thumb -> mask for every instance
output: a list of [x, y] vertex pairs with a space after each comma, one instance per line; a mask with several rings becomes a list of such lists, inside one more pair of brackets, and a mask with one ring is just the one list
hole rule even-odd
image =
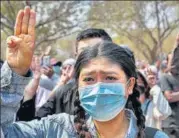
[[18, 45], [22, 40], [22, 39], [15, 36], [11, 36], [7, 38], [6, 43], [7, 43], [9, 48], [13, 48], [17, 46], [15, 45]]

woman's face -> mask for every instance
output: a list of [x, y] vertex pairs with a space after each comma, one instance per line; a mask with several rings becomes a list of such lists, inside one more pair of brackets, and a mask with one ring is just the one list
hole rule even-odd
[[[82, 87], [95, 84], [99, 82], [110, 83], [115, 83], [120, 82], [118, 83], [123, 83], [123, 84], [126, 89], [125, 94], [125, 95], [127, 99], [128, 95], [132, 94], [132, 92], [135, 82], [135, 78], [130, 78], [130, 83], [128, 80], [125, 74], [125, 73], [118, 64], [114, 64], [116, 63], [110, 61], [106, 58], [102, 57], [98, 58], [96, 58], [90, 61], [87, 65], [83, 67], [80, 73], [79, 80], [79, 87]], [[126, 85], [127, 83], [128, 81], [128, 85]]]

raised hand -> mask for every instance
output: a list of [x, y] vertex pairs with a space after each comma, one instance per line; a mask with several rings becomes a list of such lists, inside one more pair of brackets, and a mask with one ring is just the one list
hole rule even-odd
[[32, 59], [35, 45], [35, 29], [36, 19], [36, 15], [35, 11], [31, 10], [29, 7], [25, 7], [25, 9], [18, 12], [14, 29], [14, 36], [12, 36], [8, 37], [7, 42], [8, 45], [6, 53], [6, 59], [11, 69], [20, 75], [25, 75], [29, 69], [31, 64]]
[[74, 72], [74, 66], [72, 66], [68, 65], [65, 70], [62, 70], [62, 75], [61, 75], [59, 83], [61, 84], [65, 84], [71, 79], [72, 79]]

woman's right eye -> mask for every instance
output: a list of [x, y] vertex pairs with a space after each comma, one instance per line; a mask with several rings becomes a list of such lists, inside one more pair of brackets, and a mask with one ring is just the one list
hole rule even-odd
[[94, 81], [94, 79], [90, 77], [86, 77], [82, 80], [85, 82], [89, 82]]

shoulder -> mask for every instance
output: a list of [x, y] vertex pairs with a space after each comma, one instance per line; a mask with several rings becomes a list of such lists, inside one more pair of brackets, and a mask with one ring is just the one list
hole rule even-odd
[[69, 93], [73, 93], [76, 89], [76, 85], [73, 83], [68, 83], [70, 84], [66, 84], [62, 86], [56, 90], [56, 97], [62, 97]]
[[160, 131], [157, 131], [154, 137], [155, 138], [169, 138], [169, 136], [165, 133], [164, 132], [159, 130]]
[[160, 91], [162, 89], [157, 85], [156, 85], [152, 87], [151, 91], [156, 90], [156, 91]]
[[167, 79], [169, 75], [165, 73], [163, 73], [162, 75], [161, 73], [160, 79], [163, 80]]
[[60, 128], [65, 130], [69, 132], [70, 133], [74, 132], [75, 128], [74, 130], [74, 116], [72, 115], [70, 115], [66, 113], [62, 113], [60, 114], [50, 115], [41, 119], [41, 121], [43, 121], [48, 122], [46, 123], [50, 126], [57, 126], [59, 128], [58, 126], [60, 126]]
[[70, 115], [66, 113], [59, 113], [61, 114], [48, 115], [47, 117], [40, 119], [43, 120], [49, 120], [49, 122], [57, 122], [59, 124], [66, 124], [71, 123], [74, 117], [73, 115]]

